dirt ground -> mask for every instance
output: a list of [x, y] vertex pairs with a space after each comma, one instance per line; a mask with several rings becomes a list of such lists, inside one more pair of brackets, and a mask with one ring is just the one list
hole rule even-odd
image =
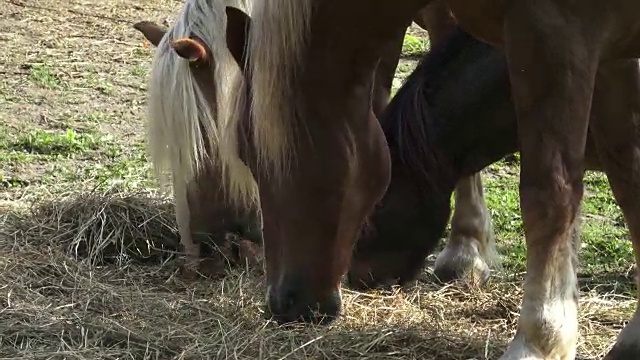
[[[486, 289], [473, 289], [461, 284], [442, 287], [431, 282], [429, 268], [415, 287], [389, 292], [358, 293], [344, 289], [344, 316], [331, 327], [279, 328], [265, 317], [262, 269], [235, 268], [220, 280], [203, 279], [187, 284], [180, 278], [176, 261], [177, 235], [170, 198], [159, 195], [145, 156], [144, 135], [147, 80], [154, 50], [131, 25], [142, 20], [170, 23], [182, 2], [173, 0], [65, 0], [0, 0], [0, 235], [0, 358], [5, 359], [390, 359], [497, 359], [515, 332], [522, 292], [522, 272], [497, 273]], [[616, 278], [601, 286], [583, 285], [581, 293], [579, 359], [599, 359], [608, 349], [619, 331], [634, 311], [635, 301], [629, 291], [619, 289], [630, 284], [628, 278]], [[415, 63], [404, 59], [396, 86]], [[514, 178], [518, 172], [507, 167], [496, 170]], [[424, 32], [412, 28], [411, 35], [424, 36]]]

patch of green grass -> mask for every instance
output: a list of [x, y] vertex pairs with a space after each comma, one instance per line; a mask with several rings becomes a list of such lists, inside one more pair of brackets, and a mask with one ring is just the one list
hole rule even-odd
[[417, 66], [417, 62], [414, 60], [401, 59], [396, 69], [396, 75], [392, 83], [391, 96], [395, 96], [395, 95], [402, 85], [405, 80], [411, 73], [415, 68]]
[[19, 152], [8, 149], [6, 139], [0, 136], [0, 189], [16, 188], [29, 186], [33, 183], [33, 179], [28, 179], [29, 175], [22, 172], [22, 169], [37, 161], [39, 156], [32, 156], [23, 152]]
[[99, 169], [97, 173], [97, 177], [100, 181], [102, 183], [112, 186], [116, 184], [124, 184], [127, 188], [136, 189], [147, 187], [151, 185], [154, 181], [151, 175], [151, 168], [144, 158], [144, 162], [141, 158], [131, 158], [111, 163]]
[[93, 89], [105, 95], [113, 95], [115, 91], [115, 87], [111, 80], [103, 74], [99, 73], [86, 73], [85, 77], [84, 77], [82, 82], [82, 86], [91, 89]]
[[[28, 162], [32, 157], [22, 152], [10, 151], [2, 151], [0, 154], [0, 164], [4, 165], [6, 164], [13, 163], [15, 164]], [[0, 149], [2, 148], [0, 145]]]
[[90, 123], [100, 123], [105, 122], [109, 119], [108, 115], [101, 112], [95, 111], [94, 111], [85, 115], [83, 118], [84, 121]]
[[136, 153], [132, 153], [113, 159], [102, 157], [99, 162], [88, 160], [82, 163], [76, 161], [69, 163], [58, 162], [54, 163], [52, 168], [46, 174], [47, 182], [59, 184], [64, 183], [80, 183], [91, 184], [90, 187], [98, 189], [106, 189], [115, 186], [124, 189], [134, 191], [156, 187], [155, 180], [149, 164], [143, 154]]
[[131, 74], [132, 75], [140, 77], [145, 76], [148, 72], [148, 71], [147, 67], [140, 65], [132, 65], [129, 70]]
[[[134, 191], [156, 186], [146, 154], [144, 141], [121, 143], [111, 134], [104, 135], [93, 131], [79, 132], [77, 128], [59, 131], [37, 129], [21, 132], [0, 125], [0, 180], [0, 188], [5, 189], [35, 185], [53, 185], [49, 190], [54, 192], [58, 189], [67, 189], [77, 187], [102, 188], [117, 185]], [[103, 114], [91, 113], [92, 121], [102, 121]], [[86, 124], [90, 124], [82, 116], [79, 120]]]
[[422, 39], [409, 34], [406, 34], [403, 43], [402, 54], [405, 56], [416, 56], [420, 55], [425, 52], [428, 48], [428, 42], [426, 39]]
[[12, 188], [25, 187], [31, 185], [31, 181], [17, 177], [14, 177], [6, 175], [1, 171], [0, 172], [0, 189], [7, 189]]
[[13, 141], [9, 141], [8, 148], [15, 151], [19, 151], [31, 154], [36, 154], [69, 157], [91, 150], [97, 150], [100, 146], [101, 138], [90, 134], [80, 134], [69, 128], [66, 132], [48, 131], [37, 129], [20, 135]]
[[582, 208], [583, 215], [587, 218], [582, 223], [582, 260], [592, 272], [621, 272], [634, 262], [631, 244], [623, 215], [612, 194], [606, 176], [602, 173], [588, 172], [585, 177], [585, 195]]
[[35, 64], [30, 66], [30, 75], [29, 77], [31, 81], [37, 84], [41, 87], [48, 89], [61, 89], [66, 85], [59, 75], [55, 73], [52, 69], [47, 66], [43, 64]]
[[499, 251], [503, 256], [503, 265], [508, 273], [516, 273], [524, 271], [526, 256], [526, 247], [524, 241], [524, 232], [520, 208], [518, 186], [518, 173], [516, 167], [503, 160], [489, 167], [483, 174], [483, 181], [485, 188], [485, 199], [490, 213], [494, 229], [497, 246]]
[[[634, 258], [623, 216], [612, 195], [605, 175], [601, 173], [588, 172], [585, 177], [585, 194], [582, 207], [581, 242], [580, 257], [581, 264], [580, 269], [581, 273], [596, 277], [600, 274], [624, 274], [634, 262]], [[502, 256], [503, 265], [507, 275], [526, 271], [526, 245], [524, 239], [524, 231], [519, 201], [519, 156], [513, 161], [501, 161], [488, 168], [483, 175], [486, 202], [491, 214], [498, 249]]]
[[104, 95], [113, 95], [115, 90], [114, 85], [107, 81], [103, 81], [94, 88]]
[[132, 52], [134, 56], [134, 57], [139, 58], [137, 57], [147, 58], [152, 57], [155, 50], [156, 49], [151, 49], [148, 47], [142, 46], [138, 46], [140, 47], [135, 47]]

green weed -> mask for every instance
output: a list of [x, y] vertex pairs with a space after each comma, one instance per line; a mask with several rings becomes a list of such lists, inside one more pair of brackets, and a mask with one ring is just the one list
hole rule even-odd
[[10, 144], [9, 148], [15, 151], [21, 151], [26, 153], [67, 157], [71, 157], [76, 154], [100, 148], [100, 138], [94, 135], [86, 134], [77, 134], [74, 130], [70, 129], [63, 133], [37, 129], [21, 135]]
[[47, 66], [43, 64], [39, 64], [35, 65], [30, 65], [30, 75], [29, 77], [31, 81], [37, 84], [41, 87], [48, 89], [59, 89], [63, 88], [65, 84], [61, 77], [57, 74], [51, 69]]
[[425, 52], [428, 48], [428, 41], [408, 34], [406, 34], [403, 43], [402, 54], [406, 56], [415, 56], [420, 55]]

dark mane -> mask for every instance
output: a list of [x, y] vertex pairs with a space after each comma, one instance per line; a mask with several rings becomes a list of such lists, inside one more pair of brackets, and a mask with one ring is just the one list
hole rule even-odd
[[[421, 189], [427, 193], [435, 194], [432, 190], [439, 188], [435, 179], [454, 177], [450, 155], [444, 153], [443, 134], [447, 129], [450, 121], [442, 118], [441, 113], [449, 114], [449, 109], [453, 106], [464, 108], [466, 101], [475, 101], [465, 97], [475, 87], [472, 80], [461, 84], [461, 77], [469, 76], [463, 71], [468, 70], [471, 59], [480, 50], [491, 47], [476, 40], [457, 27], [448, 40], [430, 50], [403, 84], [388, 106], [381, 118], [381, 125], [386, 137], [391, 152], [393, 167], [401, 166], [417, 183]], [[459, 88], [448, 92], [442, 89], [450, 89]], [[448, 96], [439, 93], [453, 93]]]

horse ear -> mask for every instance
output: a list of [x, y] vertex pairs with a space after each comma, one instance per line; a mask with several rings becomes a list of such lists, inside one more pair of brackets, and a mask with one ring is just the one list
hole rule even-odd
[[148, 41], [150, 41], [156, 48], [166, 33], [167, 29], [159, 25], [149, 21], [142, 21], [133, 25], [134, 28], [142, 33]]
[[248, 55], [247, 43], [251, 25], [251, 18], [239, 9], [228, 6], [226, 8], [227, 20], [226, 39], [228, 48], [234, 58], [242, 70], [244, 71]]
[[208, 60], [208, 53], [206, 45], [200, 40], [194, 37], [192, 38], [183, 38], [177, 39], [171, 42], [171, 46], [176, 52], [179, 56], [192, 62], [202, 62]]

